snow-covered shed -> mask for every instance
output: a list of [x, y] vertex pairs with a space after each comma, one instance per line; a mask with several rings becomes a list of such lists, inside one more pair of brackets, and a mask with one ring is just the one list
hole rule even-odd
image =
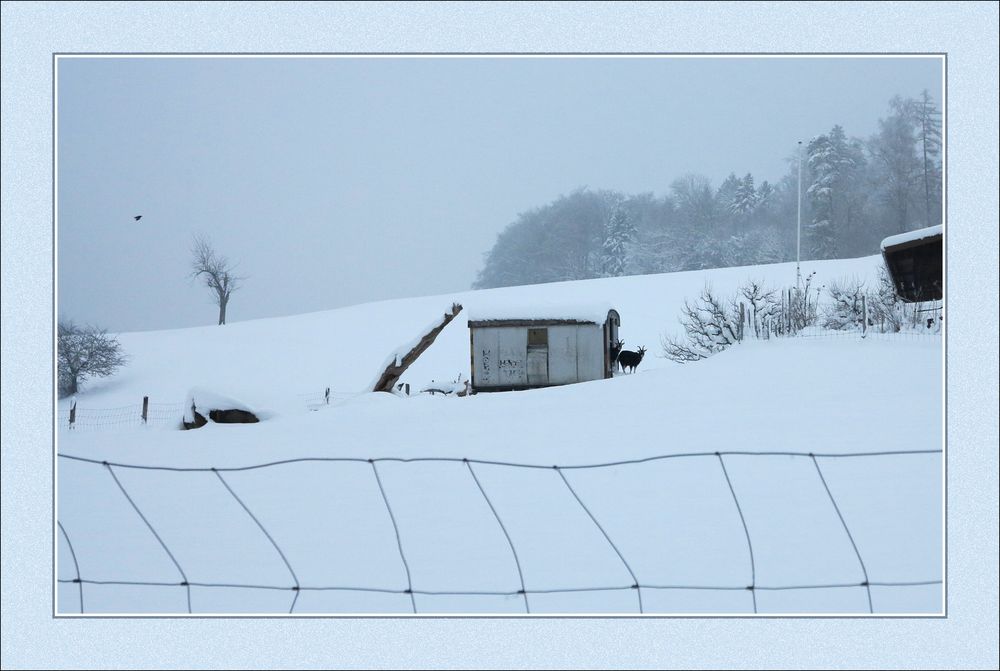
[[943, 227], [938, 225], [884, 238], [881, 245], [883, 258], [894, 283], [897, 295], [905, 302], [917, 302], [943, 299]]
[[537, 306], [533, 308], [493, 306], [480, 312], [473, 310], [469, 316], [471, 359], [471, 386], [474, 391], [503, 391], [560, 385], [613, 377], [613, 349], [618, 337], [620, 318], [616, 310], [606, 304], [585, 306]]

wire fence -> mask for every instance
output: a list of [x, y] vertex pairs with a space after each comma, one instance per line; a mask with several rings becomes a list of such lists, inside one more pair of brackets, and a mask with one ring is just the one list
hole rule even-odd
[[97, 430], [147, 426], [172, 427], [180, 428], [184, 410], [184, 403], [148, 403], [144, 411], [143, 403], [112, 408], [77, 408], [75, 404], [69, 408], [61, 410], [57, 413], [58, 426], [70, 429]]
[[[649, 614], [643, 600], [643, 592], [670, 590], [738, 591], [747, 593], [753, 613], [758, 614], [757, 592], [851, 588], [865, 591], [869, 615], [877, 612], [872, 596], [871, 587], [909, 588], [942, 584], [942, 579], [936, 576], [917, 581], [890, 580], [884, 575], [873, 581], [863, 558], [865, 549], [857, 544], [819, 462], [826, 460], [859, 459], [882, 456], [902, 459], [918, 455], [942, 454], [942, 450], [909, 450], [838, 453], [726, 451], [681, 453], [583, 465], [544, 465], [490, 460], [441, 457], [388, 458], [320, 457], [297, 458], [236, 467], [198, 467], [158, 466], [118, 463], [62, 454], [58, 458], [105, 469], [115, 485], [177, 570], [177, 577], [154, 581], [98, 580], [83, 575], [71, 537], [62, 520], [58, 520], [58, 529], [69, 547], [75, 578], [58, 578], [59, 584], [76, 584], [80, 614], [87, 613], [84, 586], [110, 585], [148, 587], [171, 587], [185, 590], [188, 613], [195, 613], [192, 603], [192, 588], [230, 588], [249, 590], [286, 591], [289, 595], [288, 614], [294, 614], [301, 592], [348, 592], [408, 595], [411, 613], [420, 614], [416, 596], [489, 596], [521, 597], [525, 614], [533, 614], [531, 596], [566, 593], [631, 592], [635, 594], [634, 614]], [[702, 457], [717, 461], [745, 537], [750, 584], [666, 584], [643, 580], [591, 507], [587, 505], [567, 475], [581, 471]], [[346, 464], [368, 464], [395, 536], [395, 545], [406, 576], [406, 589], [383, 586], [339, 584], [302, 584], [286, 552], [223, 474], [260, 470], [301, 463]], [[415, 584], [403, 539], [414, 535], [401, 533], [401, 525], [393, 507], [393, 497], [380, 474], [378, 464], [391, 463], [450, 463], [463, 465], [492, 514], [493, 520], [502, 532], [517, 569], [518, 582], [503, 590], [430, 590]], [[832, 582], [808, 584], [759, 584], [750, 526], [727, 467], [727, 458], [735, 456], [765, 457], [784, 456], [810, 460], [820, 485], [853, 549], [863, 580], [852, 582]], [[214, 474], [223, 488], [253, 522], [286, 566], [290, 580], [282, 583], [252, 584], [204, 581], [184, 570], [149, 518], [132, 497], [116, 472], [123, 469], [177, 473], [205, 472]], [[631, 581], [570, 587], [527, 587], [525, 571], [503, 510], [496, 506], [476, 470], [481, 466], [554, 471], [573, 500], [622, 563]]]
[[[757, 303], [741, 301], [734, 303], [731, 309], [732, 317], [720, 312], [703, 324], [730, 335], [728, 341], [742, 341], [746, 338], [768, 340], [774, 338], [823, 338], [896, 340], [941, 337], [943, 332], [944, 304], [942, 300], [905, 304], [893, 301], [888, 303], [877, 295], [870, 297], [859, 289], [845, 295], [841, 290], [832, 296], [833, 303], [820, 304], [819, 294], [810, 302], [805, 293], [796, 298], [792, 289], [782, 293], [781, 303], [758, 297]], [[705, 302], [714, 299], [709, 293], [701, 298], [703, 310], [713, 304]], [[705, 319], [698, 312], [688, 316], [689, 323], [696, 318]], [[700, 325], [691, 324], [689, 329]]]
[[857, 341], [872, 340], [892, 342], [905, 341], [938, 342], [942, 340], [942, 332], [933, 330], [905, 329], [898, 331], [887, 330], [883, 331], [876, 327], [870, 327], [865, 330], [859, 328], [843, 329], [835, 329], [816, 327], [808, 327], [792, 335], [782, 336], [771, 335], [772, 338], [847, 339]]
[[[73, 430], [112, 430], [147, 426], [165, 428], [182, 428], [183, 417], [187, 408], [185, 403], [157, 403], [146, 401], [133, 405], [105, 408], [77, 408], [75, 400], [71, 406], [58, 411], [56, 417], [57, 427]], [[295, 394], [297, 402], [309, 410], [317, 410], [324, 407], [334, 405], [359, 395], [359, 392], [332, 391], [329, 387], [322, 391]]]

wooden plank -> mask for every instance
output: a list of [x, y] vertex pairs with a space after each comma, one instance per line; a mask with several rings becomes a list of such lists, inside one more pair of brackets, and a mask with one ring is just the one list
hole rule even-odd
[[373, 391], [391, 392], [401, 376], [410, 365], [433, 343], [437, 336], [455, 317], [462, 309], [461, 304], [453, 303], [450, 313], [445, 313], [441, 322], [422, 336], [419, 342], [407, 353], [401, 358], [396, 359], [386, 367], [373, 387]]

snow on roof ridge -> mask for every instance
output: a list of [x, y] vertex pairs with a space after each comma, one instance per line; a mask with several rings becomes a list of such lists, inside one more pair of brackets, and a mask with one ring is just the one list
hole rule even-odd
[[471, 321], [518, 320], [575, 320], [600, 324], [606, 321], [609, 311], [615, 309], [609, 302], [600, 301], [592, 303], [570, 303], [560, 302], [524, 304], [488, 304], [476, 306], [470, 309], [467, 319]]
[[889, 247], [904, 243], [931, 237], [935, 235], [940, 235], [943, 231], [943, 225], [938, 225], [914, 230], [891, 236], [884, 239], [881, 244], [882, 251]]

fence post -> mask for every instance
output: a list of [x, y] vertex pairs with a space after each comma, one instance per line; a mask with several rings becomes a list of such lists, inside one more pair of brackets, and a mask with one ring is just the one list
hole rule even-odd
[[328, 386], [325, 390], [325, 402], [328, 406], [329, 402], [330, 393], [330, 389]]
[[793, 312], [791, 289], [787, 289], [786, 306], [787, 306], [786, 313], [786, 325], [786, 335], [790, 335], [792, 328], [792, 310]]
[[148, 396], [144, 396], [142, 406], [142, 419], [144, 426], [147, 422], [148, 414], [148, 403], [149, 401]]
[[862, 305], [863, 320], [862, 329], [862, 338], [865, 338], [867, 334], [868, 318], [868, 313], [866, 297], [863, 293], [861, 297]]
[[410, 394], [410, 385], [409, 383], [405, 383], [405, 392], [408, 397]]
[[76, 411], [76, 401], [74, 400], [70, 410], [69, 419], [69, 428], [72, 429], [74, 428]]

